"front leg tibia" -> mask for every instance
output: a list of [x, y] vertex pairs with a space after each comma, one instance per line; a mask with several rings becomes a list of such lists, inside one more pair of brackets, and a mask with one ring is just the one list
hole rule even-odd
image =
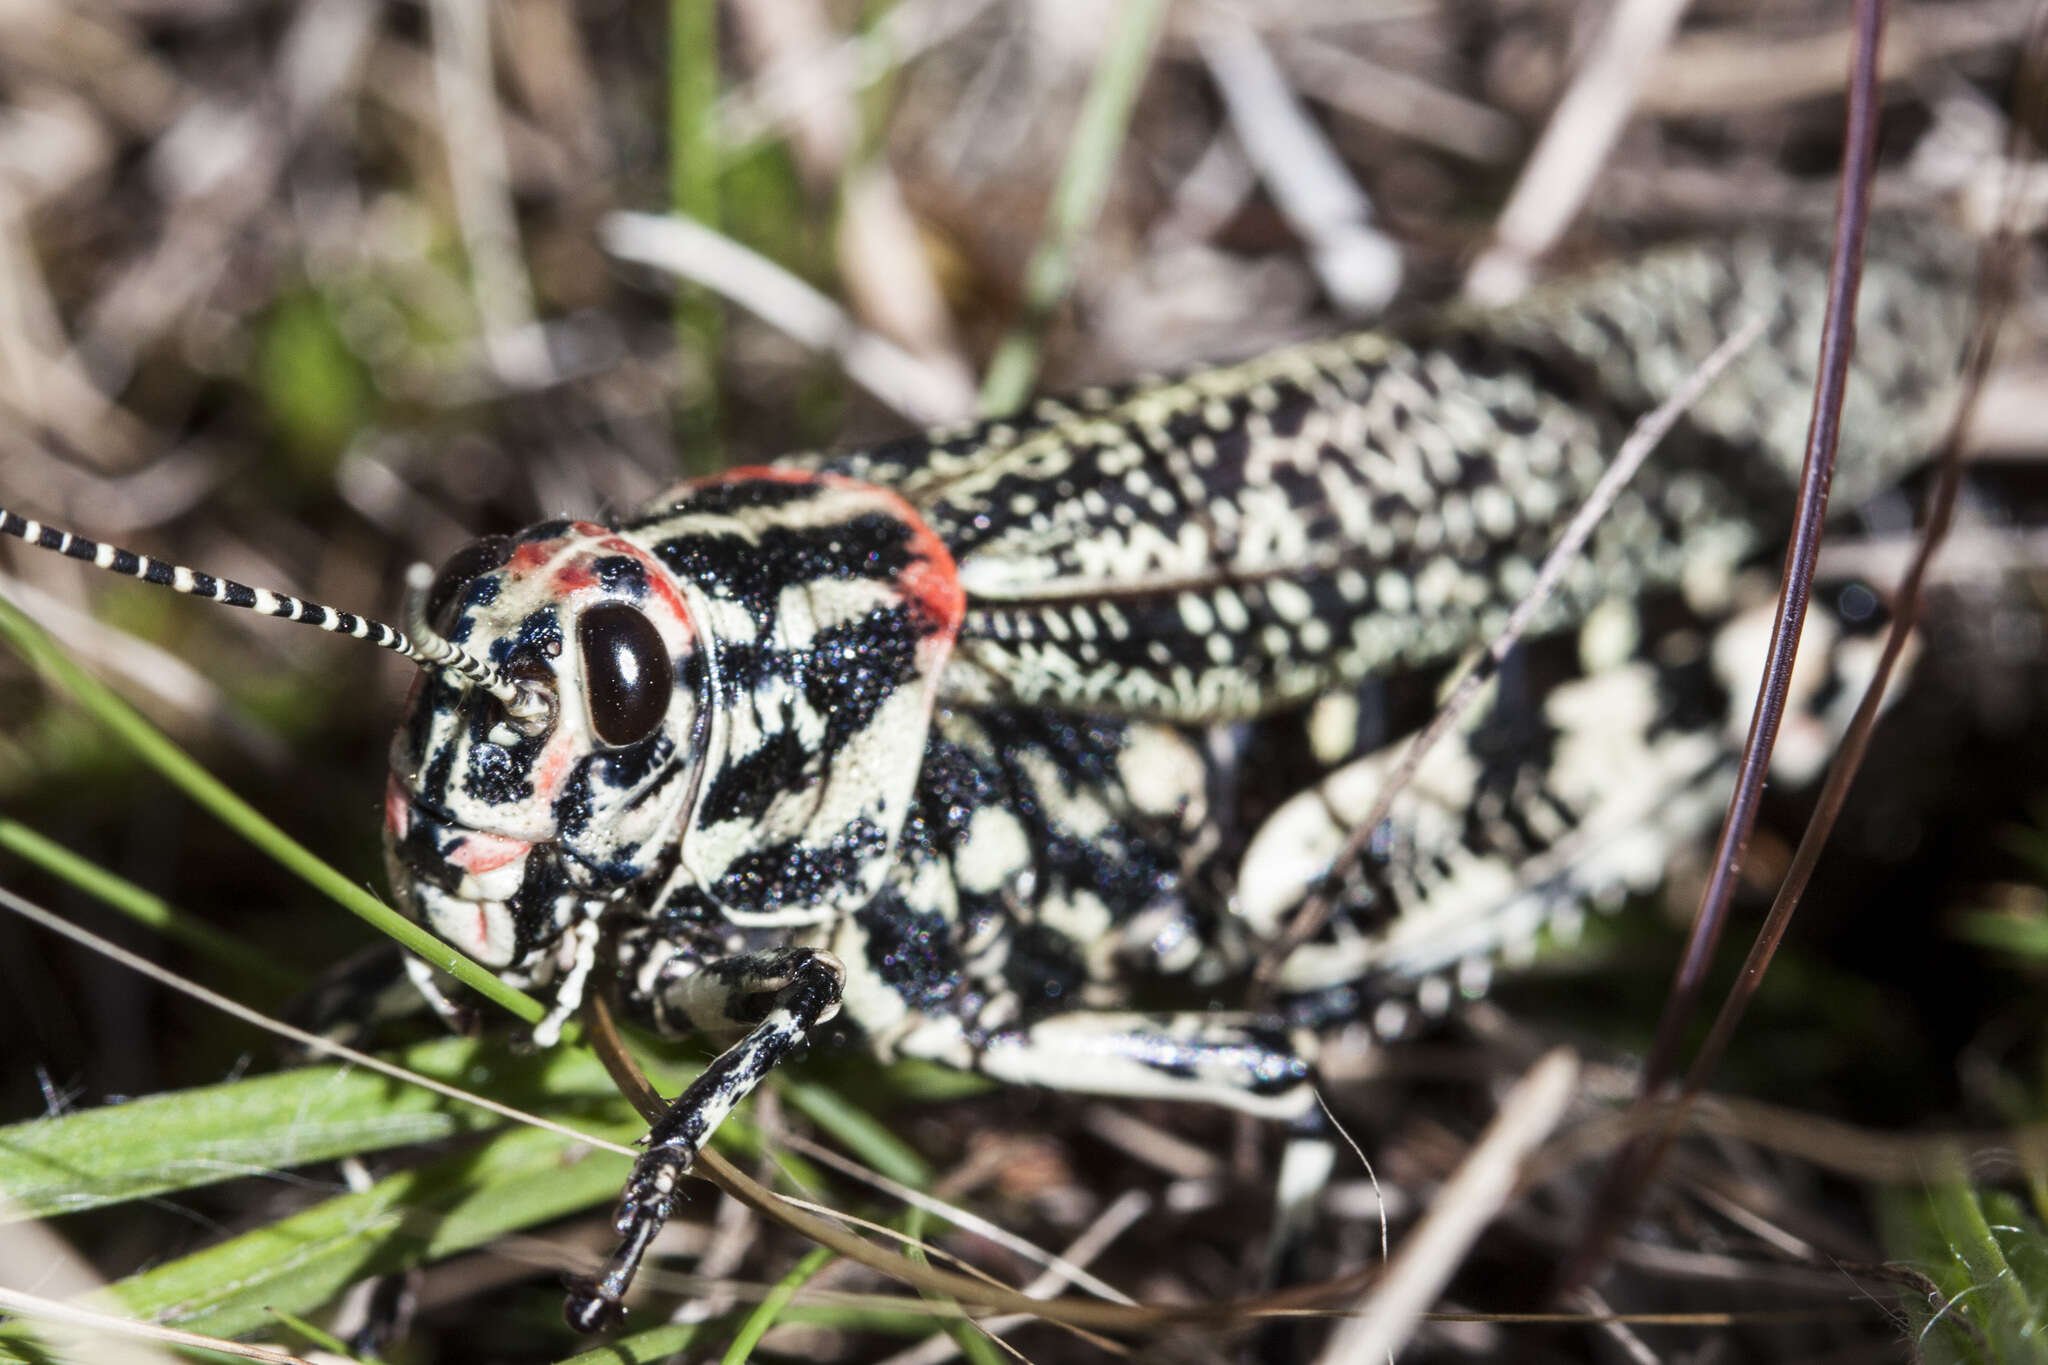
[[649, 1245], [674, 1211], [677, 1187], [716, 1127], [778, 1063], [807, 1041], [817, 1027], [837, 1014], [846, 971], [832, 954], [805, 948], [782, 949], [725, 959], [685, 973], [680, 956], [652, 956], [652, 939], [628, 937], [621, 947], [621, 970], [632, 1013], [666, 1033], [686, 1019], [710, 1030], [752, 1024], [746, 1035], [714, 1059], [653, 1125], [627, 1182], [615, 1222], [621, 1241], [598, 1276], [572, 1278], [565, 1314], [572, 1328], [587, 1332], [599, 1330], [619, 1314], [621, 1301]]

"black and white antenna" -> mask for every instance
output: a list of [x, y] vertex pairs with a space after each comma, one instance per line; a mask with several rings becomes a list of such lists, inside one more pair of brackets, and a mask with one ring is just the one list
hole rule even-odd
[[423, 668], [439, 671], [456, 683], [481, 688], [504, 704], [508, 717], [523, 728], [551, 717], [552, 701], [539, 686], [511, 679], [495, 666], [442, 637], [424, 621], [420, 605], [432, 569], [418, 564], [409, 578], [411, 605], [407, 616], [410, 635], [381, 622], [263, 588], [257, 588], [92, 540], [0, 508], [0, 534], [186, 595], [246, 609], [355, 638], [401, 654]]

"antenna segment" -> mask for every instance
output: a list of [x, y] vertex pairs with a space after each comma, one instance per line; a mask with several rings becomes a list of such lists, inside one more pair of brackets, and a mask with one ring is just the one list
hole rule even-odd
[[[458, 684], [478, 687], [504, 703], [509, 718], [521, 728], [544, 726], [554, 707], [544, 688], [512, 679], [490, 663], [442, 637], [412, 612], [412, 637], [382, 622], [263, 588], [257, 588], [92, 540], [0, 508], [0, 533], [26, 543], [179, 593], [257, 612], [355, 638], [402, 655], [423, 668], [440, 672]], [[413, 597], [418, 598], [417, 571], [427, 566], [415, 566]]]

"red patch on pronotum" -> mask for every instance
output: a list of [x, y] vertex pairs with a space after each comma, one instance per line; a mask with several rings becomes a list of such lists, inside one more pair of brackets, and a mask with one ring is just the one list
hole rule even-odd
[[851, 481], [801, 470], [768, 466], [744, 466], [690, 481], [686, 486], [692, 488], [716, 486], [724, 484], [759, 481], [792, 484], [825, 483], [840, 483], [857, 486]]
[[965, 618], [965, 595], [952, 554], [937, 535], [905, 499], [890, 490], [842, 475], [766, 466], [748, 466], [693, 481], [686, 486], [696, 488], [753, 481], [815, 485], [852, 490], [874, 497], [908, 528], [906, 547], [914, 561], [897, 576], [903, 591], [924, 616], [932, 634], [954, 638]]
[[879, 498], [909, 530], [906, 547], [914, 559], [897, 577], [906, 595], [924, 615], [933, 632], [953, 640], [964, 620], [966, 595], [959, 579], [957, 566], [947, 546], [905, 499], [889, 490], [838, 476], [823, 476], [836, 486], [860, 489]]

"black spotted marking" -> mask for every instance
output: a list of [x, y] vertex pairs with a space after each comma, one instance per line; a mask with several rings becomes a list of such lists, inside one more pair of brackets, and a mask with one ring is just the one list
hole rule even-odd
[[465, 874], [449, 860], [449, 856], [468, 839], [444, 812], [429, 809], [415, 798], [405, 834], [397, 848], [411, 874], [445, 891], [454, 892]]
[[146, 559], [140, 576], [143, 581], [160, 586], [173, 586], [175, 582], [175, 566], [159, 560]]
[[594, 755], [589, 761], [594, 775], [613, 791], [639, 790], [653, 777], [665, 783], [678, 765], [673, 762], [677, 748], [665, 731], [658, 731], [655, 735], [636, 744]]
[[558, 921], [557, 908], [570, 889], [563, 863], [554, 848], [537, 844], [525, 859], [521, 885], [508, 903], [514, 929], [513, 962], [524, 961], [556, 941], [568, 926]]
[[686, 509], [692, 512], [726, 513], [782, 507], [800, 503], [816, 496], [819, 486], [807, 480], [738, 478], [717, 480], [694, 487], [674, 505], [674, 510]]
[[223, 580], [222, 585], [221, 600], [228, 605], [252, 609], [257, 603], [257, 596], [253, 589], [238, 582]]
[[[504, 578], [501, 574], [487, 572], [470, 581], [449, 613], [452, 618], [441, 633], [452, 642], [459, 645], [466, 644], [472, 637], [477, 624], [475, 611], [496, 601], [504, 588]], [[520, 657], [534, 657], [529, 653]]]
[[764, 736], [758, 748], [725, 764], [705, 791], [700, 808], [699, 821], [707, 825], [736, 820], [760, 821], [780, 793], [795, 788], [812, 769], [818, 757], [797, 733], [791, 717], [785, 716], [782, 727]]
[[425, 619], [444, 635], [454, 638], [450, 633], [452, 625], [451, 610], [458, 602], [468, 603], [470, 590], [480, 579], [503, 566], [511, 556], [513, 543], [507, 536], [491, 535], [473, 540], [450, 555], [437, 572], [428, 590], [423, 606]]
[[1080, 1006], [1080, 992], [1087, 980], [1087, 972], [1074, 943], [1057, 931], [1041, 924], [1020, 924], [1011, 931], [1003, 971], [1004, 983], [1018, 998], [1026, 1021]]
[[550, 605], [538, 608], [527, 615], [513, 633], [493, 640], [487, 651], [491, 662], [507, 669], [514, 669], [522, 661], [534, 662], [559, 656], [565, 643], [559, 608]]
[[[787, 586], [823, 579], [893, 578], [914, 561], [907, 542], [913, 529], [901, 520], [880, 512], [869, 512], [819, 527], [766, 527], [753, 542], [739, 535], [692, 534], [657, 543], [653, 552], [672, 573], [699, 586], [707, 595], [739, 601], [758, 622], [771, 620], [777, 599]], [[807, 485], [791, 485], [815, 494]]]
[[[435, 721], [445, 707], [451, 706], [459, 695], [452, 684], [429, 678], [421, 683], [422, 693], [408, 709], [401, 725], [399, 741], [395, 746], [396, 768], [425, 761]], [[452, 772], [452, 755], [445, 749], [435, 756], [430, 767], [415, 788], [415, 800], [432, 799], [434, 794], [449, 791], [447, 781]]]
[[963, 965], [950, 926], [941, 914], [913, 910], [893, 888], [886, 888], [853, 915], [865, 934], [868, 963], [877, 976], [914, 1010], [935, 1011], [946, 1007], [963, 988]]
[[807, 702], [827, 721], [823, 747], [828, 755], [841, 751], [850, 739], [867, 728], [879, 707], [916, 676], [916, 651], [922, 635], [912, 611], [900, 605], [876, 610], [859, 621], [820, 630], [813, 648], [798, 655], [796, 666]]
[[644, 599], [648, 592], [645, 564], [632, 556], [612, 555], [598, 558], [592, 565], [592, 572], [598, 584], [609, 594], [628, 598], [636, 602]]
[[851, 822], [830, 844], [820, 846], [788, 841], [754, 850], [734, 860], [715, 884], [714, 897], [722, 903], [758, 913], [815, 905], [832, 889], [847, 883], [888, 846], [888, 834], [869, 820]]
[[[494, 806], [516, 804], [531, 798], [534, 790], [531, 779], [533, 755], [516, 752], [529, 746], [538, 747], [529, 739], [513, 749], [473, 736], [461, 788], [467, 796]], [[488, 719], [480, 707], [477, 720], [489, 728]]]
[[579, 765], [562, 784], [552, 804], [552, 811], [558, 834], [564, 841], [581, 842], [590, 831], [596, 805], [594, 788], [595, 782], [594, 763], [586, 762]]

